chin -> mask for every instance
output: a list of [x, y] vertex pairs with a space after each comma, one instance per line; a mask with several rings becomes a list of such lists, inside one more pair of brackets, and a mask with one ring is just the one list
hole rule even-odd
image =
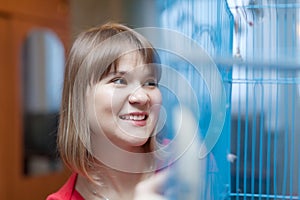
[[142, 138], [136, 139], [137, 138], [131, 140], [133, 141], [130, 141], [131, 145], [131, 146], [135, 147], [139, 147], [143, 146], [147, 143], [149, 139], [140, 139]]

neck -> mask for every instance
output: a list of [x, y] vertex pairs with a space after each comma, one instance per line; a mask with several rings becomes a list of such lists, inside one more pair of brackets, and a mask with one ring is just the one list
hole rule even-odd
[[149, 146], [141, 146], [128, 148], [122, 147], [115, 145], [106, 138], [104, 137], [100, 139], [97, 139], [97, 143], [92, 139], [91, 145], [93, 156], [98, 160], [104, 165], [108, 166], [112, 169], [116, 169], [120, 171], [127, 172], [135, 173], [148, 172], [153, 170], [155, 166], [154, 156], [154, 152], [150, 152], [147, 148]]
[[111, 200], [122, 199], [133, 199], [133, 195], [135, 187], [138, 183], [146, 178], [152, 174], [148, 173], [131, 173], [119, 171], [115, 170], [103, 165], [99, 165], [97, 172], [92, 172], [95, 182], [90, 181], [85, 177], [79, 175], [76, 184], [76, 190], [86, 199], [94, 200], [99, 199], [106, 199]]

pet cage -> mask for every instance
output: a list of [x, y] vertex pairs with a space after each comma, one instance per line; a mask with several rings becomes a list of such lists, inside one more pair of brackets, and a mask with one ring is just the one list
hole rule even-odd
[[[160, 26], [181, 32], [200, 44], [214, 60], [221, 74], [226, 92], [226, 119], [222, 133], [211, 152], [214, 157], [214, 162], [208, 169], [207, 181], [211, 182], [202, 199], [300, 199], [300, 146], [297, 142], [300, 142], [300, 0], [178, 0], [158, 1], [158, 8], [161, 14], [160, 19]], [[201, 98], [199, 125], [202, 133], [206, 131], [209, 123], [210, 113], [210, 96], [204, 82], [200, 79], [193, 76], [195, 72], [193, 68], [175, 63], [170, 64], [187, 77], [197, 94], [197, 98]], [[172, 98], [165, 107], [172, 107]]]

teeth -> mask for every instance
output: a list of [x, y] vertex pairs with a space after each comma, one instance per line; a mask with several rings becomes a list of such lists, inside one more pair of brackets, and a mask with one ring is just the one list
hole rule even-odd
[[144, 115], [124, 115], [120, 117], [122, 118], [120, 119], [129, 120], [133, 120], [136, 121], [143, 120], [147, 117]]

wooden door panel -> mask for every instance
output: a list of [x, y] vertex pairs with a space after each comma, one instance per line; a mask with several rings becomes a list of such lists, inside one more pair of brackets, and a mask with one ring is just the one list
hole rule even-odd
[[8, 183], [7, 181], [9, 177], [8, 175], [10, 171], [8, 166], [9, 164], [7, 161], [9, 157], [9, 147], [7, 139], [7, 133], [9, 133], [9, 126], [10, 122], [8, 120], [9, 116], [9, 103], [11, 99], [9, 92], [9, 85], [7, 85], [9, 81], [7, 74], [9, 73], [9, 55], [8, 50], [9, 46], [8, 42], [9, 38], [9, 30], [8, 28], [9, 20], [3, 17], [0, 17], [0, 164], [0, 199], [8, 199], [7, 193], [8, 187]]
[[57, 28], [54, 22], [52, 25], [47, 22], [47, 24], [43, 24], [40, 20], [34, 21], [29, 21], [21, 20], [17, 18], [13, 18], [10, 23], [11, 31], [10, 38], [11, 36], [10, 45], [12, 49], [11, 51], [14, 56], [12, 60], [11, 67], [12, 83], [8, 83], [12, 85], [12, 104], [9, 109], [11, 113], [11, 119], [14, 125], [10, 132], [11, 145], [10, 147], [12, 156], [11, 157], [10, 165], [13, 166], [10, 177], [11, 181], [12, 181], [11, 186], [10, 200], [17, 200], [21, 199], [25, 200], [40, 199], [44, 199], [50, 193], [58, 189], [65, 181], [69, 175], [69, 171], [65, 169], [65, 170], [54, 172], [44, 175], [28, 176], [23, 173], [23, 166], [24, 168], [23, 158], [24, 154], [23, 149], [24, 145], [23, 138], [23, 120], [22, 111], [21, 70], [22, 60], [21, 55], [22, 46], [29, 32], [34, 29], [43, 28], [53, 31], [61, 40], [66, 47], [68, 43], [68, 31], [61, 28]]
[[44, 1], [36, 0], [27, 0], [23, 1], [17, 0], [0, 0], [0, 199], [3, 200], [43, 200], [48, 194], [57, 190], [65, 181], [68, 177], [70, 173], [67, 169], [61, 171], [50, 173], [45, 175], [27, 176], [23, 173], [23, 149], [23, 133], [22, 98], [21, 83], [22, 45], [28, 33], [32, 30], [38, 28], [44, 28], [54, 32], [60, 39], [65, 47], [65, 55], [69, 47], [70, 40], [69, 5], [69, 0], [48, 0]]
[[21, 0], [0, 0], [0, 10], [6, 13], [13, 13], [13, 15], [17, 16], [22, 19], [27, 18], [31, 18], [45, 20], [56, 20], [58, 24], [64, 24], [68, 23], [69, 15], [70, 15], [69, 0]]

